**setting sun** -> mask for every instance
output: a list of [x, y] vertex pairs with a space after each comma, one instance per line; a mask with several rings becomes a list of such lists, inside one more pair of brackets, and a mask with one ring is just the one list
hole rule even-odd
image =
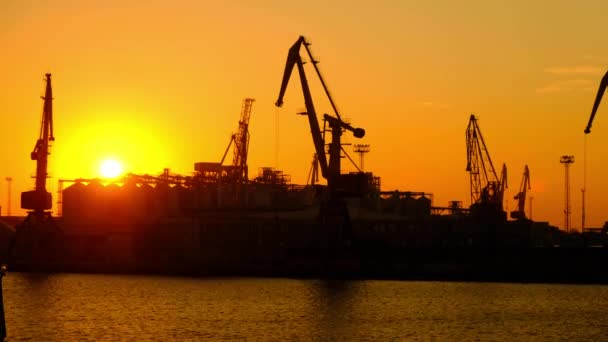
[[115, 160], [111, 159], [107, 159], [102, 162], [100, 166], [100, 170], [99, 170], [102, 177], [107, 178], [114, 178], [122, 174], [123, 171], [121, 163]]

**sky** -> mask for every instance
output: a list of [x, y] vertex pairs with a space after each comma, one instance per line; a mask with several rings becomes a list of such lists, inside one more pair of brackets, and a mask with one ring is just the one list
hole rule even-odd
[[[565, 171], [559, 160], [562, 155], [575, 155], [575, 162], [570, 169], [572, 226], [581, 228], [582, 187], [587, 189], [586, 227], [601, 227], [607, 219], [608, 181], [603, 172], [608, 164], [608, 104], [601, 105], [590, 136], [583, 134], [601, 77], [608, 69], [608, 46], [602, 25], [608, 12], [607, 1], [396, 1], [331, 1], [227, 0], [223, 1], [163, 0], [0, 0], [0, 177], [12, 177], [12, 214], [20, 214], [19, 193], [34, 188], [35, 163], [29, 157], [39, 133], [45, 73], [52, 72], [55, 138], [50, 157], [48, 189], [56, 193], [58, 179], [99, 177], [99, 164], [107, 158], [119, 160], [127, 172], [157, 174], [167, 167], [177, 174], [192, 174], [195, 161], [218, 162], [237, 128], [243, 98], [256, 98], [251, 115], [249, 161], [250, 175], [255, 175], [259, 167], [270, 166], [283, 170], [296, 183], [305, 183], [314, 150], [307, 119], [295, 114], [305, 107], [296, 73], [288, 87], [281, 110], [275, 107], [288, 49], [300, 35], [306, 36], [342, 117], [368, 132], [362, 140], [345, 135], [345, 142], [369, 144], [371, 152], [365, 155], [365, 169], [381, 177], [382, 190], [424, 191], [433, 194], [434, 206], [447, 206], [449, 200], [460, 200], [469, 206], [469, 178], [466, 168], [465, 132], [471, 113], [475, 114], [497, 172], [506, 162], [509, 178], [505, 207], [513, 211], [525, 164], [530, 168], [533, 220], [564, 226]], [[309, 63], [307, 69], [318, 114], [332, 112]], [[8, 203], [8, 182], [0, 181], [0, 204], [5, 215]], [[343, 163], [343, 172], [355, 169]]]

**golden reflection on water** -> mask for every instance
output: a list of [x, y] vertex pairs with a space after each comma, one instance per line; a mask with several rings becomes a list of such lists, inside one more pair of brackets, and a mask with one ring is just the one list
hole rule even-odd
[[222, 341], [231, 340], [264, 341], [441, 340], [603, 340], [608, 334], [608, 286], [482, 283], [315, 280], [240, 278], [191, 278], [146, 276], [69, 274], [37, 275], [10, 273], [4, 280], [4, 296], [9, 340], [56, 341], [97, 340], [183, 340]]

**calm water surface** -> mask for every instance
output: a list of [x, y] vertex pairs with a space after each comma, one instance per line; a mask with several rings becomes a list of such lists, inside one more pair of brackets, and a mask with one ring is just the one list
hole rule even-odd
[[96, 341], [100, 340], [217, 341], [367, 341], [424, 341], [428, 340], [473, 341], [608, 341], [608, 286], [400, 281], [336, 281], [246, 278], [220, 279], [141, 276], [65, 274], [41, 275], [10, 273], [4, 280], [4, 295], [9, 341]]

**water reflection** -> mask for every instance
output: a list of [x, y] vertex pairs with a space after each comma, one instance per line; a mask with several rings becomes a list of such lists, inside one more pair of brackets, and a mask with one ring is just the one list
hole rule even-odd
[[452, 340], [604, 340], [608, 333], [608, 286], [596, 286], [379, 281], [311, 280], [242, 278], [222, 279], [196, 279], [168, 277], [66, 274], [35, 275], [12, 273], [5, 279], [5, 304], [9, 339], [38, 341], [107, 340], [183, 340], [210, 341], [243, 339], [267, 341]]
[[311, 290], [313, 294], [312, 302], [317, 314], [317, 318], [316, 325], [321, 337], [329, 337], [330, 339], [341, 340], [347, 336], [351, 335], [353, 318], [352, 314], [358, 301], [365, 299], [361, 292], [365, 282], [352, 280], [329, 279], [316, 281], [311, 285]]

